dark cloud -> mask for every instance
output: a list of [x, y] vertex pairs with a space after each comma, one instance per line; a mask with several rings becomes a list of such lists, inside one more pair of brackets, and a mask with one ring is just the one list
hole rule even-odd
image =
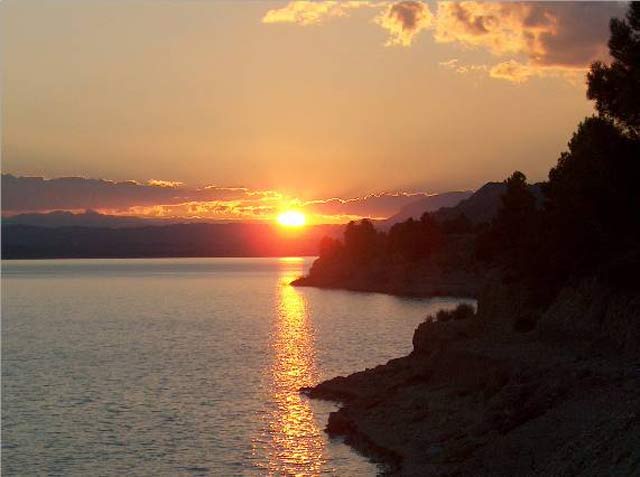
[[611, 17], [623, 17], [626, 9], [626, 3], [602, 2], [568, 2], [550, 4], [536, 3], [531, 15], [533, 21], [539, 17], [545, 17], [553, 19], [557, 22], [556, 32], [544, 32], [540, 38], [544, 51], [543, 55], [533, 58], [534, 63], [547, 66], [585, 67], [595, 60], [607, 58], [607, 43], [609, 36], [609, 24]]
[[[500, 3], [470, 2], [440, 2], [438, 7], [435, 23], [434, 36], [437, 42], [458, 44], [466, 47], [486, 49], [495, 56], [505, 58], [501, 63], [494, 65], [483, 65], [492, 77], [518, 82], [523, 82], [534, 76], [564, 77], [577, 83], [594, 60], [606, 60], [608, 56], [607, 45], [609, 34], [608, 26], [611, 18], [624, 15], [626, 5], [622, 3], [588, 2], [522, 2]], [[463, 73], [480, 69], [456, 64], [456, 71]]]
[[19, 177], [9, 174], [2, 174], [2, 213], [9, 215], [26, 212], [39, 212], [55, 210], [82, 210], [93, 209], [107, 213], [115, 213], [158, 218], [177, 217], [226, 219], [253, 219], [277, 214], [284, 207], [298, 207], [311, 214], [343, 221], [362, 217], [385, 218], [395, 213], [408, 204], [429, 197], [424, 193], [389, 192], [345, 199], [339, 198], [320, 199], [304, 202], [271, 190], [254, 190], [243, 188], [209, 186], [201, 188], [191, 188], [172, 181], [151, 180], [147, 185], [132, 181], [116, 182], [107, 180], [72, 177], [49, 179], [38, 177]]
[[406, 0], [390, 4], [375, 18], [375, 22], [387, 30], [390, 35], [387, 45], [395, 45], [410, 46], [414, 38], [420, 31], [431, 27], [433, 19], [432, 13], [427, 5], [420, 1]]
[[403, 1], [395, 4], [390, 8], [389, 15], [395, 17], [396, 19], [401, 25], [404, 30], [415, 30], [418, 25], [418, 20], [426, 7], [423, 3], [415, 1]]
[[68, 177], [49, 179], [38, 177], [19, 177], [9, 174], [2, 174], [2, 212], [16, 212], [59, 209], [65, 210], [88, 209], [124, 209], [134, 206], [149, 206], [159, 204], [174, 204], [197, 200], [205, 201], [226, 200], [245, 197], [248, 193], [244, 188], [226, 188], [210, 187], [202, 189], [192, 189], [178, 186], [154, 185], [141, 184], [134, 181], [115, 182], [101, 179], [90, 179], [79, 177]]

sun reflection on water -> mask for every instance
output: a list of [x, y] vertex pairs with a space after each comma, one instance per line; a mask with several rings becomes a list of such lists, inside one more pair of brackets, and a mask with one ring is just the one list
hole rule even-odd
[[299, 268], [289, 261], [283, 264], [283, 270], [278, 284], [275, 305], [275, 316], [272, 346], [273, 360], [269, 376], [269, 395], [275, 405], [265, 424], [265, 430], [268, 435], [268, 462], [263, 467], [271, 475], [312, 476], [320, 474], [326, 462], [325, 443], [308, 401], [298, 392], [301, 387], [317, 383], [317, 372], [315, 366], [315, 350], [312, 330], [304, 297], [293, 287], [288, 284], [302, 273], [302, 261]]

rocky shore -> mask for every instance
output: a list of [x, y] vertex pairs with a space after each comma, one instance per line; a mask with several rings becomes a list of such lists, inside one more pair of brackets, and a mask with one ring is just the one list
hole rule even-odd
[[340, 401], [343, 407], [330, 415], [326, 431], [333, 436], [343, 436], [348, 444], [374, 460], [383, 463], [384, 474], [403, 476], [627, 476], [640, 475], [640, 342], [640, 295], [636, 292], [627, 292], [592, 281], [563, 291], [555, 305], [536, 318], [536, 326], [528, 332], [517, 331], [523, 314], [530, 317], [531, 312], [519, 309], [517, 295], [505, 296], [500, 287], [487, 287], [480, 297], [477, 315], [467, 319], [442, 322], [427, 321], [418, 327], [413, 338], [413, 352], [409, 355], [349, 376], [335, 378], [303, 391], [313, 398]]
[[482, 287], [482, 278], [479, 273], [467, 271], [443, 271], [432, 267], [416, 268], [409, 270], [400, 267], [390, 272], [385, 270], [386, 274], [383, 278], [378, 274], [371, 274], [367, 271], [360, 274], [352, 274], [346, 277], [326, 276], [313, 274], [293, 280], [292, 285], [302, 287], [307, 286], [330, 289], [340, 289], [354, 291], [383, 293], [393, 295], [419, 297], [450, 296], [476, 298]]

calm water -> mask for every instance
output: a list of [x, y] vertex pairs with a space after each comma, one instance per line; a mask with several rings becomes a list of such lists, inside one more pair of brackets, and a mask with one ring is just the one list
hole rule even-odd
[[457, 304], [454, 299], [419, 300], [401, 299], [383, 295], [294, 288], [287, 283], [307, 270], [310, 259], [192, 259], [15, 261], [2, 263], [2, 475], [142, 475], [197, 476], [328, 475], [351, 476], [376, 475], [376, 468], [339, 441], [329, 441], [322, 430], [334, 404], [307, 400], [297, 390], [329, 377], [371, 367], [410, 351], [413, 330], [427, 313]]

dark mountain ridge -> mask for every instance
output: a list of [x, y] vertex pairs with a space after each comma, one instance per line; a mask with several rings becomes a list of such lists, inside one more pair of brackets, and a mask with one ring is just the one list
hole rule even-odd
[[2, 259], [64, 258], [214, 257], [237, 256], [257, 257], [262, 256], [312, 256], [318, 254], [318, 243], [322, 237], [339, 235], [344, 227], [337, 225], [310, 226], [300, 230], [285, 230], [270, 224], [251, 224], [232, 223], [228, 224], [182, 224], [116, 228], [96, 227], [62, 227], [52, 228], [21, 225], [2, 225]]
[[389, 228], [396, 223], [403, 222], [410, 218], [419, 219], [424, 212], [432, 212], [445, 207], [453, 207], [473, 195], [473, 191], [451, 191], [422, 198], [403, 207], [395, 214], [383, 221], [377, 223], [378, 226], [383, 229]]
[[[506, 190], [506, 186], [504, 182], [488, 182], [467, 198], [460, 201], [457, 205], [450, 207], [443, 207], [436, 211], [434, 217], [441, 221], [453, 219], [461, 214], [465, 216], [474, 224], [479, 224], [489, 222], [495, 217], [501, 204], [501, 198]], [[529, 186], [530, 190], [536, 199], [538, 206], [542, 204], [543, 198], [541, 184], [537, 183]]]
[[74, 226], [79, 227], [107, 227], [111, 228], [130, 227], [138, 227], [152, 225], [166, 225], [172, 222], [167, 220], [142, 218], [133, 216], [120, 216], [103, 214], [93, 210], [86, 210], [85, 212], [75, 213], [68, 211], [58, 210], [45, 213], [25, 213], [2, 218], [2, 223], [6, 225], [24, 225], [53, 228]]

